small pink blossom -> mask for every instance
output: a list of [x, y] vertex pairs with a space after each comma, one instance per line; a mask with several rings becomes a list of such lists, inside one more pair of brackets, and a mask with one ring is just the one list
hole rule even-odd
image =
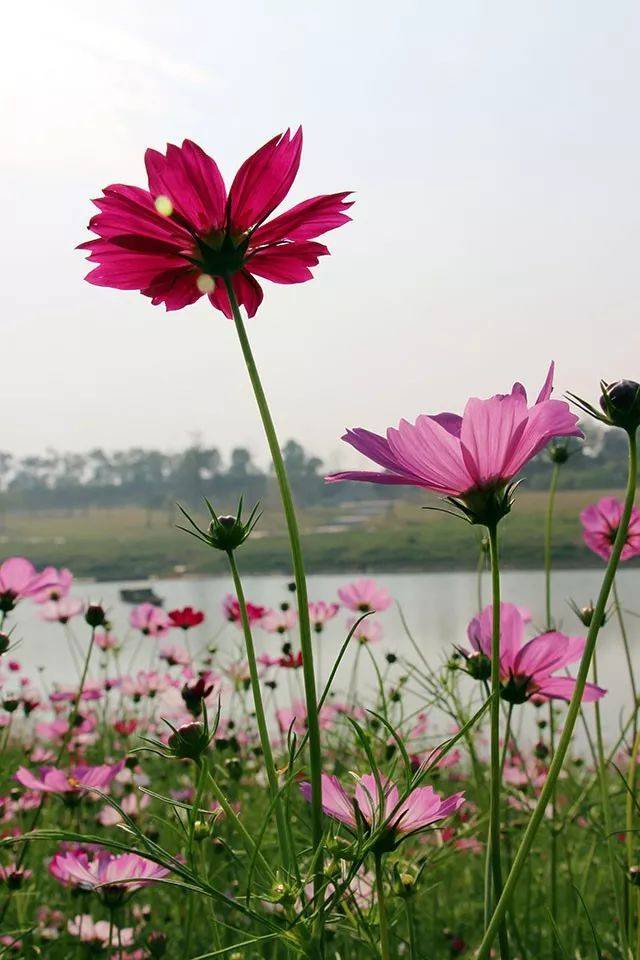
[[[596, 503], [590, 505], [580, 513], [580, 518], [583, 528], [583, 537], [587, 546], [605, 560], [609, 559], [622, 517], [623, 509], [623, 503], [614, 497], [603, 497]], [[634, 505], [632, 512], [625, 542], [621, 555], [621, 561], [640, 555], [640, 511]]]
[[324, 601], [310, 602], [308, 605], [310, 621], [316, 632], [320, 633], [327, 622], [335, 617], [339, 609], [339, 604], [335, 603], [328, 603]]
[[278, 610], [270, 609], [262, 616], [259, 625], [262, 629], [269, 633], [274, 633], [283, 634], [294, 628], [297, 623], [297, 614], [295, 610], [290, 607], [285, 610]]
[[71, 619], [81, 614], [83, 610], [83, 602], [78, 599], [66, 596], [56, 600], [49, 600], [43, 601], [40, 614], [41, 619], [51, 622], [58, 622], [65, 625]]
[[130, 624], [133, 628], [141, 631], [143, 635], [157, 637], [164, 636], [169, 630], [172, 624], [167, 614], [160, 608], [150, 603], [143, 603], [133, 608], [130, 614]]
[[135, 853], [114, 854], [104, 848], [90, 855], [81, 850], [76, 852], [69, 850], [56, 853], [50, 863], [49, 868], [52, 875], [63, 884], [98, 891], [106, 900], [121, 893], [131, 893], [167, 876], [169, 870]]
[[67, 923], [67, 930], [72, 936], [77, 937], [83, 942], [102, 948], [121, 946], [126, 947], [133, 945], [134, 941], [134, 932], [132, 928], [122, 928], [112, 927], [107, 920], [94, 921], [90, 915], [77, 915]]
[[[556, 631], [546, 632], [525, 643], [524, 638], [525, 621], [519, 608], [512, 604], [502, 603], [500, 607], [500, 671], [503, 697], [512, 703], [522, 703], [533, 697], [570, 701], [577, 681], [569, 676], [553, 676], [560, 670], [580, 659], [586, 642], [584, 637], [570, 637]], [[493, 622], [493, 610], [490, 604], [468, 624], [468, 637], [475, 653], [470, 656], [482, 655], [491, 660]], [[583, 695], [583, 702], [594, 701], [603, 696], [606, 691], [592, 683], [587, 683]]]
[[[226, 620], [241, 627], [241, 615], [239, 601], [231, 594], [227, 594], [222, 603], [223, 614]], [[250, 624], [258, 623], [268, 610], [264, 607], [246, 602], [247, 617]]]
[[46, 584], [39, 590], [33, 594], [33, 598], [36, 603], [44, 603], [48, 601], [57, 601], [66, 597], [70, 591], [73, 580], [73, 576], [70, 570], [63, 568], [59, 570], [53, 567], [46, 567], [40, 575], [41, 581]]
[[32, 563], [24, 557], [12, 557], [3, 561], [0, 565], [0, 610], [7, 612], [11, 611], [19, 600], [40, 595], [48, 584], [48, 580], [44, 573], [38, 573]]
[[[383, 633], [382, 625], [379, 620], [369, 617], [367, 617], [356, 626], [351, 638], [361, 644], [376, 643], [381, 640]], [[357, 618], [352, 618], [347, 625], [350, 630], [357, 622]]]
[[387, 609], [392, 601], [390, 594], [386, 589], [379, 587], [373, 579], [361, 578], [339, 589], [338, 595], [342, 603], [346, 608], [355, 612], [381, 612]]

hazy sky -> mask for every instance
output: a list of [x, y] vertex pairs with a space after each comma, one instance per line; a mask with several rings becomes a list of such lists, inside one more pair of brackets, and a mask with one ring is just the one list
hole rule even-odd
[[314, 281], [289, 288], [265, 283], [265, 301], [248, 327], [282, 439], [295, 435], [334, 466], [352, 461], [338, 439], [346, 424], [382, 430], [400, 417], [460, 407], [466, 397], [502, 391], [516, 378], [537, 389], [551, 358], [558, 363], [557, 387], [593, 396], [599, 378], [640, 377], [638, 318], [640, 236], [639, 141], [640, 9], [635, 2], [505, 0], [483, 3], [466, 0], [321, 0], [138, 2], [48, 2], [12, 3], [3, 16], [1, 202], [2, 426], [0, 448], [19, 453], [132, 445], [183, 447], [195, 433], [224, 450], [246, 444], [263, 463], [265, 448], [231, 323], [204, 302], [169, 315], [138, 294], [97, 288], [82, 282], [88, 266], [74, 246], [85, 239], [92, 198], [111, 181], [145, 185], [144, 148], [192, 137], [217, 159], [228, 184], [241, 161], [275, 133], [302, 122], [306, 139], [301, 169], [290, 200], [346, 189], [358, 191], [353, 223], [327, 236], [332, 255], [321, 262]]

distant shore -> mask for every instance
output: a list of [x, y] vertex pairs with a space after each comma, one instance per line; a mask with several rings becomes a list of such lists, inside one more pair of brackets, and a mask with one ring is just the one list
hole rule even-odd
[[[25, 555], [38, 565], [68, 566], [79, 577], [98, 580], [141, 580], [157, 577], [213, 575], [227, 571], [225, 557], [175, 528], [175, 518], [162, 511], [150, 512], [133, 507], [56, 513], [5, 515], [0, 537], [0, 555]], [[382, 503], [378, 512], [359, 515], [352, 508], [340, 515], [317, 509], [300, 511], [308, 573], [454, 571], [475, 570], [479, 561], [481, 529], [410, 502]], [[545, 493], [523, 492], [502, 526], [502, 556], [504, 569], [534, 570], [543, 567]], [[584, 546], [578, 516], [582, 508], [602, 495], [603, 491], [561, 491], [557, 498], [553, 537], [553, 565], [559, 569], [597, 568], [602, 562]], [[242, 573], [289, 576], [289, 548], [276, 505], [267, 509], [255, 534], [238, 553]]]

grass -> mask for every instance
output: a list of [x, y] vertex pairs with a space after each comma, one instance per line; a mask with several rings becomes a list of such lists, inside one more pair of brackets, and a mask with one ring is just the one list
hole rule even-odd
[[[141, 579], [151, 576], [168, 576], [177, 572], [198, 574], [223, 572], [227, 567], [224, 558], [174, 527], [176, 517], [164, 511], [148, 511], [136, 507], [5, 515], [0, 530], [2, 555], [26, 554], [37, 565], [50, 564], [68, 566], [79, 576], [100, 579]], [[343, 504], [341, 515], [350, 514], [349, 524], [337, 525], [335, 508], [317, 507], [301, 512], [306, 561], [309, 572], [360, 570], [377, 571], [467, 569], [474, 567], [480, 530], [439, 512], [422, 510], [424, 503], [437, 506], [438, 502], [419, 495], [412, 501]], [[501, 528], [508, 566], [518, 569], [534, 569], [542, 565], [544, 522], [547, 499], [546, 492], [520, 492], [515, 508]], [[601, 491], [559, 491], [554, 526], [554, 567], [575, 568], [597, 565], [598, 561], [583, 545], [578, 515], [582, 508], [602, 495]], [[285, 573], [290, 572], [288, 546], [279, 510], [268, 505], [255, 534], [242, 550], [240, 560], [244, 573]]]

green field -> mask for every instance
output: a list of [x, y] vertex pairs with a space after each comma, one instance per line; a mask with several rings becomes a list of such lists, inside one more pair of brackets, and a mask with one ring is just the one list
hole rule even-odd
[[[226, 570], [224, 558], [175, 528], [176, 517], [163, 511], [148, 512], [136, 507], [33, 514], [8, 514], [3, 517], [0, 538], [2, 555], [24, 554], [37, 564], [68, 565], [78, 576], [102, 579], [129, 579], [185, 573], [214, 573]], [[477, 561], [480, 530], [446, 515], [420, 508], [424, 499], [408, 502], [365, 502], [343, 505], [338, 509], [316, 508], [300, 513], [309, 572], [369, 570], [373, 571], [471, 569]], [[504, 566], [512, 568], [538, 568], [542, 563], [546, 493], [522, 492], [511, 515], [503, 522]], [[582, 567], [600, 563], [582, 544], [578, 513], [586, 505], [604, 494], [600, 491], [560, 491], [557, 498], [554, 531], [554, 564], [559, 567]], [[280, 513], [274, 505], [267, 508], [252, 539], [241, 549], [242, 568], [247, 572], [288, 573], [288, 546]]]

